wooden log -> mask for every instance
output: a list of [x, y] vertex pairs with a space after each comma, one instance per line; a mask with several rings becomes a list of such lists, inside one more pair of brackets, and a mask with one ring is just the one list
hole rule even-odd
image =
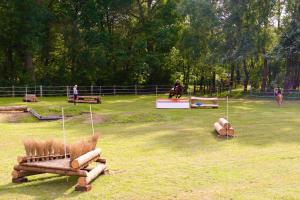
[[102, 158], [98, 158], [98, 159], [94, 161], [97, 162], [101, 163], [106, 164], [106, 159]]
[[234, 130], [233, 128], [227, 129], [224, 128], [224, 126], [223, 128], [219, 122], [216, 122], [214, 125], [214, 127], [217, 133], [222, 136], [233, 136], [234, 134]]
[[106, 169], [106, 165], [104, 164], [98, 164], [96, 167], [89, 172], [88, 172], [86, 177], [79, 177], [78, 180], [78, 185], [80, 186], [84, 186], [88, 185]]
[[27, 106], [3, 106], [5, 107], [0, 107], [0, 112], [27, 112]]
[[28, 179], [24, 177], [19, 177], [21, 178], [12, 178], [12, 182], [15, 183], [19, 183], [28, 182]]
[[218, 122], [219, 122], [220, 125], [226, 129], [230, 129], [231, 128], [231, 124], [224, 118], [220, 118]]
[[43, 173], [42, 172], [38, 172], [26, 171], [22, 170], [18, 171], [17, 170], [13, 170], [12, 173], [11, 172], [13, 178], [15, 179], [28, 176], [39, 174]]
[[101, 150], [100, 149], [96, 149], [94, 150], [89, 152], [75, 159], [71, 162], [71, 167], [75, 169], [77, 169], [94, 159], [100, 156], [101, 152]]
[[90, 191], [92, 187], [91, 186], [91, 185], [82, 186], [76, 185], [75, 190], [76, 191], [85, 192]]
[[83, 176], [83, 177], [87, 176], [87, 172], [83, 170], [76, 170], [78, 171], [69, 170], [63, 169], [65, 170], [59, 169], [48, 168], [40, 167], [36, 167], [20, 165], [16, 165], [15, 167], [14, 165], [14, 170], [21, 171], [21, 170], [34, 172], [47, 173], [57, 174], [71, 176]]

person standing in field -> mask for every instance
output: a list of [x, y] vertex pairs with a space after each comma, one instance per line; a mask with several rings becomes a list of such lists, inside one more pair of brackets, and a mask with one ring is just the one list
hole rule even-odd
[[76, 84], [73, 88], [73, 100], [75, 106], [76, 104], [77, 99], [78, 97], [78, 93], [77, 86]]

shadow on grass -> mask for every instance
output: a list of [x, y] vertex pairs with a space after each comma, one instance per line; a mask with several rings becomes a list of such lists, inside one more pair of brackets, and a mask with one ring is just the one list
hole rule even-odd
[[[56, 175], [52, 176], [43, 177], [39, 177], [39, 175], [35, 175], [37, 176], [30, 177], [28, 182], [19, 184], [11, 183], [4, 185], [0, 185], [0, 195], [13, 194], [27, 195], [39, 200], [43, 196], [47, 196], [52, 198], [50, 199], [55, 199], [63, 197], [74, 197], [79, 195], [81, 193], [75, 191], [75, 186], [77, 183], [77, 177], [69, 177]], [[73, 190], [70, 193], [69, 190]]]

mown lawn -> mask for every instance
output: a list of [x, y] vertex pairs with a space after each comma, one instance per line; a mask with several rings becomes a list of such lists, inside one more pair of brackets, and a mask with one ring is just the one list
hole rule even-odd
[[[229, 118], [236, 130], [237, 137], [232, 139], [222, 139], [217, 137], [213, 130], [213, 124], [217, 119], [226, 115], [225, 102], [220, 102], [220, 109], [193, 109], [161, 110], [155, 109], [155, 96], [105, 96], [101, 105], [93, 105], [95, 120], [95, 130], [101, 132], [102, 137], [98, 145], [102, 150], [103, 156], [107, 159], [111, 175], [101, 176], [93, 182], [91, 191], [86, 193], [80, 193], [73, 191], [77, 178], [52, 175], [38, 175], [29, 177], [30, 182], [16, 185], [11, 183], [11, 172], [18, 155], [23, 155], [24, 151], [21, 141], [25, 138], [47, 138], [56, 137], [63, 138], [61, 128], [61, 121], [51, 122], [39, 122], [30, 117], [22, 117], [11, 122], [1, 119], [0, 124], [0, 199], [176, 199], [300, 199], [300, 101], [288, 101], [279, 109], [273, 101], [264, 100], [242, 99], [230, 99]], [[27, 104], [42, 114], [59, 113], [63, 105], [67, 116], [66, 123], [67, 142], [72, 142], [79, 138], [92, 134], [88, 116], [89, 105], [74, 105], [66, 103], [65, 98], [43, 98], [41, 102]], [[0, 106], [23, 104], [20, 98], [0, 98]]]

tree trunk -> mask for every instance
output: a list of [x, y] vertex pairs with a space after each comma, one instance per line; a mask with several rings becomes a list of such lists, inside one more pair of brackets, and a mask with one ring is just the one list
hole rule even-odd
[[269, 74], [268, 61], [266, 55], [266, 51], [264, 47], [263, 50], [263, 69], [262, 78], [261, 91], [265, 91], [268, 79]]
[[239, 84], [240, 84], [241, 77], [240, 76], [240, 68], [238, 64], [236, 66], [236, 83]]
[[29, 76], [29, 78], [31, 82], [35, 82], [34, 66], [33, 65], [32, 58], [32, 54], [28, 52], [26, 52], [25, 55], [25, 64], [27, 72]]
[[232, 62], [231, 66], [231, 70], [230, 79], [230, 87], [233, 87], [234, 79], [234, 65]]
[[212, 72], [211, 85], [211, 92], [215, 92], [216, 90], [216, 72], [214, 71]]
[[203, 85], [204, 77], [202, 73], [200, 80], [199, 87], [200, 85], [200, 92], [199, 90], [200, 94], [200, 96], [203, 92]]
[[292, 89], [293, 87], [293, 59], [291, 55], [289, 54], [287, 57], [286, 70], [284, 82], [284, 89], [287, 90]]
[[243, 63], [243, 68], [245, 76], [244, 81], [244, 92], [247, 92], [247, 90], [249, 79], [249, 74], [246, 64], [246, 60], [244, 60]]

